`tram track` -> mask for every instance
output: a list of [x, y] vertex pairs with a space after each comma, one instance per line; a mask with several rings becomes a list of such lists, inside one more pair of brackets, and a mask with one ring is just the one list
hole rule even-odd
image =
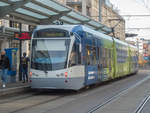
[[21, 96], [16, 95], [18, 96], [15, 95], [16, 97], [5, 99], [7, 100], [3, 99], [3, 101], [1, 98], [0, 105], [3, 104], [12, 102], [24, 99], [31, 97], [32, 97], [36, 94], [38, 93], [32, 94], [34, 93], [30, 94], [24, 94]]
[[[38, 91], [36, 92], [29, 92], [32, 94], [26, 94], [20, 95], [22, 94], [15, 96], [17, 97], [14, 97], [10, 99], [10, 98], [2, 100], [1, 99], [0, 105], [2, 105], [6, 104], [6, 105], [10, 103], [10, 104], [19, 103], [20, 101], [22, 102], [26, 102], [24, 101], [30, 100], [31, 102], [37, 100], [35, 99], [40, 99], [40, 98], [42, 99], [40, 101], [27, 105], [25, 103], [25, 106], [18, 108], [15, 109], [8, 113], [14, 113], [21, 112], [23, 110], [29, 109], [36, 106], [44, 104], [55, 101], [64, 97], [70, 94], [70, 93], [68, 94], [66, 90], [66, 92], [64, 91], [65, 92], [59, 91]], [[44, 99], [41, 98], [46, 98]], [[58, 94], [59, 93], [61, 94]]]
[[47, 99], [47, 101], [45, 101], [32, 105], [24, 107], [20, 109], [18, 109], [14, 111], [13, 111], [9, 113], [14, 113], [21, 112], [23, 110], [30, 109], [28, 108], [32, 109], [31, 108], [39, 105], [46, 104], [46, 103], [54, 101], [62, 98], [66, 96], [60, 96], [52, 99]]
[[142, 101], [141, 103], [137, 108], [134, 113], [141, 113], [141, 111], [142, 111], [146, 104], [150, 99], [150, 94], [148, 94]]
[[[147, 80], [150, 79], [150, 76], [147, 77], [133, 85], [128, 87], [128, 88], [121, 90], [118, 94], [114, 95], [111, 97], [107, 99], [106, 100], [106, 101], [96, 105], [86, 112], [87, 113], [94, 113], [99, 110], [104, 108], [105, 107], [109, 104], [110, 104], [121, 97], [121, 96], [126, 94], [126, 92], [127, 94], [129, 90], [131, 90], [136, 87], [143, 83]], [[136, 112], [133, 113], [141, 113], [137, 111], [141, 110], [142, 106], [143, 108], [144, 106], [149, 99], [150, 99], [150, 95], [147, 97], [146, 97], [142, 103], [136, 111]]]

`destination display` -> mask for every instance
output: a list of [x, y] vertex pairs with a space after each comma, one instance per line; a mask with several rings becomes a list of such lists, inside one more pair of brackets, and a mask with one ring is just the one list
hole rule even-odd
[[43, 29], [45, 30], [40, 30], [34, 33], [34, 38], [51, 38], [64, 37], [69, 37], [69, 35], [68, 31], [63, 30], [59, 29]]
[[65, 37], [65, 33], [63, 32], [45, 32], [45, 33], [41, 35], [44, 37]]

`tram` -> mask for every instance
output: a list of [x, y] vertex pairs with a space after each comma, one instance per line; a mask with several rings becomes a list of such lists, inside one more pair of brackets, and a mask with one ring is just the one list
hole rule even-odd
[[31, 65], [30, 72], [31, 86], [32, 88], [53, 89], [67, 89], [78, 90], [86, 86], [87, 86], [112, 79], [138, 72], [138, 65], [137, 48], [124, 42], [104, 34], [93, 30], [89, 28], [82, 25], [39, 25], [34, 31], [32, 36], [31, 45]]

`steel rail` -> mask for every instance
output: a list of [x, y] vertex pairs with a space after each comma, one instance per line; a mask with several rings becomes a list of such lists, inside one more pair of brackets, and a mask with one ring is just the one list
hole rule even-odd
[[[101, 109], [107, 105], [113, 102], [119, 98], [121, 96], [127, 94], [129, 90], [131, 90], [136, 87], [140, 85], [149, 79], [150, 79], [150, 76], [147, 77], [133, 85], [134, 86], [131, 86], [126, 89], [124, 89], [117, 94], [113, 96], [108, 99], [106, 99], [108, 100], [95, 106], [85, 113], [92, 113], [96, 112], [96, 111]], [[136, 112], [134, 113], [138, 113], [140, 112]]]
[[150, 99], [150, 94], [148, 94], [143, 100], [139, 106], [137, 108], [134, 113], [141, 113], [141, 112], [143, 109], [145, 105]]

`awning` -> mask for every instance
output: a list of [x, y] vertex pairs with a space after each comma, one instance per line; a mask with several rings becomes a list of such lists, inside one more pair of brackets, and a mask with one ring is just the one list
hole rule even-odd
[[[59, 3], [53, 0], [0, 0], [0, 18], [2, 18], [15, 21], [22, 23], [24, 23], [35, 26], [41, 24], [55, 24], [58, 22], [62, 22], [66, 24], [82, 24], [91, 28], [98, 31], [108, 34], [113, 31], [112, 30], [112, 29], [107, 27], [99, 22], [94, 20], [89, 17], [85, 16], [80, 13], [69, 7]], [[14, 16], [15, 18], [7, 16], [5, 16], [9, 14], [10, 14]]]
[[13, 38], [14, 37], [14, 33], [17, 32], [19, 32], [19, 29], [13, 28], [8, 27], [0, 26], [0, 39], [3, 39], [7, 37], [8, 38]]

